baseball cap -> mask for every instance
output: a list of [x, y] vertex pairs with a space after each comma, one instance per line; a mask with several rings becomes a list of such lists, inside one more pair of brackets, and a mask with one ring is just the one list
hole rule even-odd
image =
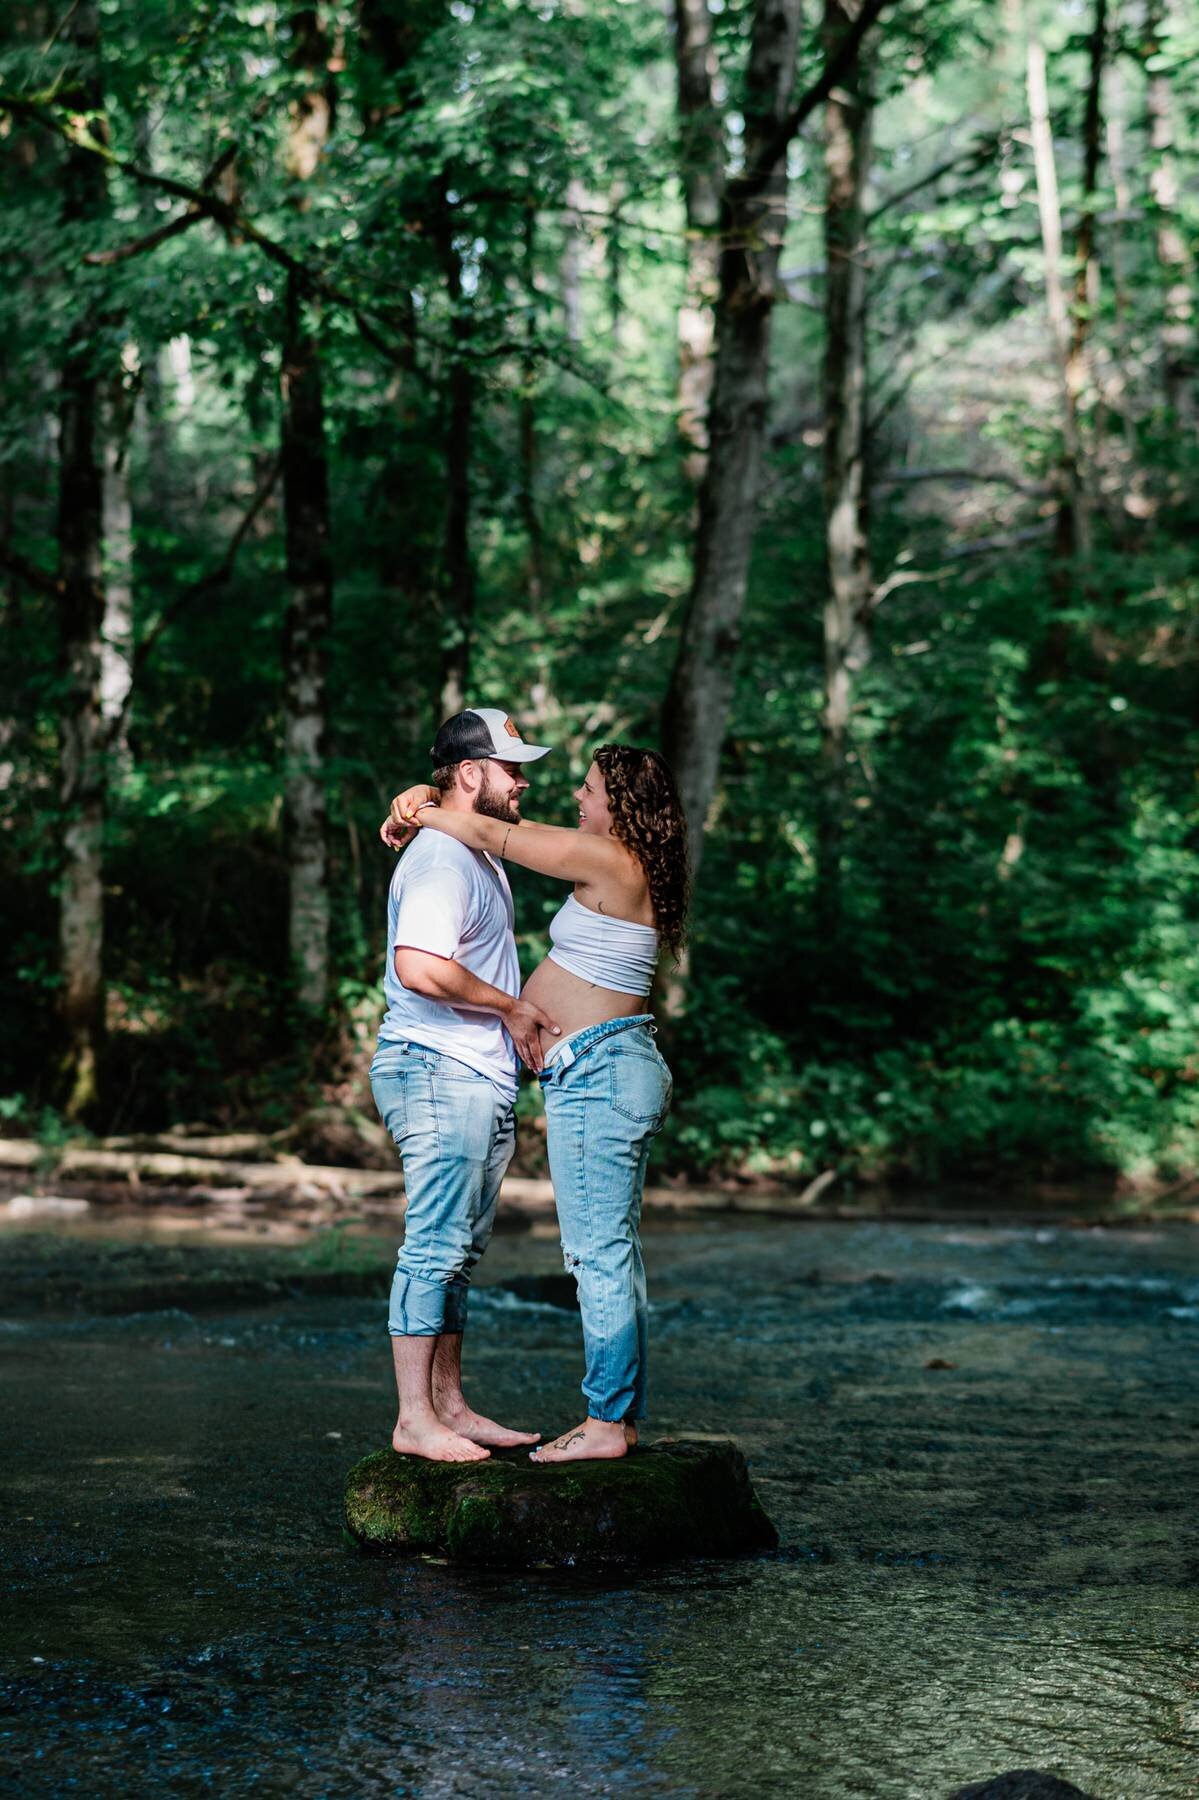
[[450, 766], [462, 761], [494, 759], [499, 761], [526, 762], [538, 759], [548, 753], [549, 747], [532, 745], [524, 742], [517, 727], [506, 713], [497, 709], [484, 708], [466, 710], [448, 719], [440, 726], [430, 752], [434, 767]]

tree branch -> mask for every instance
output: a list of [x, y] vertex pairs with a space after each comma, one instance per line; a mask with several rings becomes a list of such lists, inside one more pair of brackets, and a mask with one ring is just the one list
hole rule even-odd
[[[237, 144], [228, 145], [197, 187], [157, 173], [119, 156], [91, 136], [85, 128], [49, 113], [44, 103], [0, 90], [0, 111], [40, 124], [74, 148], [96, 156], [131, 179], [189, 202], [188, 212], [145, 238], [114, 250], [88, 253], [83, 260], [94, 266], [105, 266], [140, 254], [204, 218], [212, 219], [229, 233], [256, 244], [262, 252], [298, 281], [304, 293], [347, 310], [364, 338], [386, 359], [408, 369], [416, 335], [401, 324], [397, 327], [402, 342], [393, 342], [366, 316], [373, 312], [389, 325], [395, 324], [395, 310], [356, 296], [335, 283], [259, 228], [250, 217], [208, 190], [236, 155]], [[484, 361], [508, 354], [528, 354], [526, 342], [494, 343], [470, 354]], [[465, 353], [446, 340], [425, 332], [424, 341], [459, 355]]]
[[220, 561], [213, 570], [179, 592], [135, 648], [130, 665], [130, 682], [119, 713], [108, 724], [109, 741], [116, 741], [124, 726], [138, 681], [154, 647], [182, 612], [197, 599], [224, 586], [231, 578], [240, 548], [277, 484], [281, 470], [281, 457], [276, 456], [248, 509], [239, 522]]
[[887, 596], [900, 587], [914, 583], [934, 583], [948, 578], [952, 571], [944, 569], [926, 571], [905, 569], [896, 569], [871, 591], [860, 610], [860, 617], [867, 620]]
[[949, 467], [943, 468], [903, 469], [885, 473], [876, 478], [874, 486], [881, 487], [935, 480], [977, 483], [995, 483], [1005, 485], [1020, 493], [1033, 498], [1050, 497], [1054, 490], [1047, 486], [1030, 484], [1001, 470], [979, 470]]
[[786, 153], [802, 122], [821, 104], [856, 63], [862, 41], [887, 6], [896, 0], [864, 0], [860, 12], [839, 44], [836, 54], [826, 61], [819, 77], [804, 92], [766, 139], [755, 166], [747, 169], [729, 185], [741, 200], [754, 196], [768, 184], [775, 166]]
[[186, 211], [139, 239], [120, 247], [102, 251], [88, 252], [83, 255], [82, 262], [88, 266], [111, 266], [150, 251], [172, 238], [181, 234], [210, 215], [196, 206], [190, 206]]
[[[943, 561], [949, 562], [1018, 547], [1045, 537], [1053, 532], [1056, 521], [1050, 520], [1014, 532], [994, 535], [947, 548], [942, 553]], [[923, 570], [897, 568], [872, 590], [861, 609], [862, 615], [868, 618], [889, 595], [900, 587], [915, 583], [936, 583], [949, 578], [955, 572], [950, 568]]]
[[[367, 309], [379, 312], [334, 283], [257, 226], [251, 218], [209, 190], [208, 184], [217, 178], [237, 150], [235, 145], [225, 151], [198, 187], [161, 174], [122, 157], [94, 138], [84, 125], [58, 117], [41, 102], [0, 90], [0, 110], [48, 129], [73, 148], [95, 156], [130, 179], [188, 202], [199, 215], [213, 219], [229, 233], [253, 243], [269, 258], [297, 279], [305, 292], [348, 310], [354, 318]], [[407, 351], [399, 345], [389, 347], [384, 337], [376, 332], [371, 335], [371, 343], [391, 360], [402, 361]]]
[[885, 212], [903, 203], [958, 168], [975, 169], [983, 167], [997, 152], [1004, 136], [1003, 131], [996, 131], [981, 138], [971, 147], [944, 161], [915, 181], [894, 193], [884, 196], [867, 216], [867, 223], [872, 224]]
[[1047, 520], [1017, 531], [978, 539], [946, 549], [942, 554], [946, 560], [957, 560], [1017, 547], [1039, 540], [1051, 535], [1056, 528], [1056, 520]]

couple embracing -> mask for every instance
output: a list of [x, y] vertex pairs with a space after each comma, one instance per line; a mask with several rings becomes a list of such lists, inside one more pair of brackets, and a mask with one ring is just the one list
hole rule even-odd
[[[550, 1162], [566, 1267], [576, 1277], [584, 1337], [586, 1420], [530, 1455], [539, 1462], [622, 1457], [635, 1441], [646, 1388], [647, 1300], [638, 1226], [648, 1153], [669, 1106], [671, 1080], [646, 1009], [660, 945], [678, 951], [687, 901], [686, 827], [674, 779], [655, 751], [613, 745], [600, 746], [579, 790], [577, 830], [539, 825], [520, 816], [530, 766], [549, 750], [526, 742], [505, 712], [482, 707], [443, 723], [432, 746], [433, 781], [399, 795], [380, 834], [397, 849], [416, 834], [397, 867], [389, 893], [384, 1019], [370, 1077], [377, 1107], [403, 1158], [408, 1206], [388, 1312], [400, 1409], [392, 1442], [397, 1451], [439, 1461], [483, 1461], [492, 1450], [538, 1445], [540, 1434], [511, 1430], [477, 1413], [462, 1395], [461, 1360], [470, 1273], [488, 1244], [502, 1179], [514, 1151], [518, 1057], [538, 1076], [544, 1092]], [[552, 948], [521, 991], [506, 861], [560, 879], [572, 888], [549, 928]]]

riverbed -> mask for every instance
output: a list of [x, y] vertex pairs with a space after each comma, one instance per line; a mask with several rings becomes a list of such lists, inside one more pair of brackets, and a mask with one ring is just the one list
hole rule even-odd
[[[132, 1225], [7, 1229], [0, 1233], [0, 1396], [5, 1422], [6, 1586], [1, 1760], [16, 1793], [424, 1796], [551, 1794], [788, 1795], [930, 1800], [1006, 1768], [1048, 1768], [1101, 1800], [1181, 1800], [1199, 1793], [1199, 1532], [1195, 1529], [1199, 1230], [1186, 1224], [1123, 1230], [701, 1218], [649, 1226], [653, 1370], [649, 1435], [733, 1435], [782, 1538], [774, 1554], [587, 1580], [569, 1573], [487, 1574], [355, 1552], [341, 1536], [339, 1495], [347, 1467], [386, 1441], [393, 1405], [381, 1305], [391, 1247], [374, 1239], [234, 1253], [196, 1231], [147, 1243]], [[509, 1422], [553, 1432], [578, 1416], [578, 1315], [540, 1296], [535, 1279], [561, 1271], [551, 1229], [497, 1234], [474, 1295], [466, 1368], [471, 1397]]]

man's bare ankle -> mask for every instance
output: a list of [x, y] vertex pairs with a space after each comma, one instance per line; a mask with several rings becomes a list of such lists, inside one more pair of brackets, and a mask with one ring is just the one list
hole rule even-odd
[[398, 1416], [395, 1428], [395, 1433], [408, 1434], [426, 1432], [439, 1427], [442, 1422], [433, 1410], [402, 1414]]

